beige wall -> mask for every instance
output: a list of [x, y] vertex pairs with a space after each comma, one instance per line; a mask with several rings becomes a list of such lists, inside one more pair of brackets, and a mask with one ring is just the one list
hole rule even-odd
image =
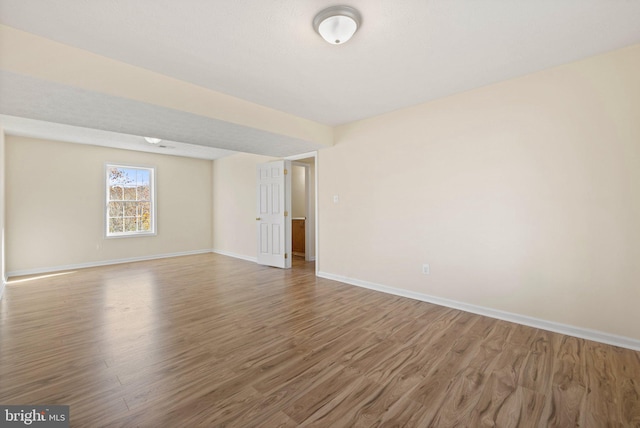
[[257, 252], [256, 229], [256, 166], [260, 163], [268, 162], [275, 159], [264, 156], [249, 154], [238, 154], [213, 161], [213, 247], [215, 251], [251, 259], [256, 257]]
[[[320, 151], [320, 271], [466, 303], [623, 336], [640, 339], [640, 118], [640, 46], [636, 46], [337, 128], [335, 146]], [[422, 263], [430, 263], [431, 275], [422, 275]], [[339, 195], [339, 203], [333, 204], [332, 195]]]
[[[211, 250], [212, 189], [211, 185], [212, 161], [202, 160], [19, 137], [6, 136], [6, 185], [6, 262], [8, 272], [16, 272], [123, 259], [206, 250]], [[106, 162], [150, 166], [156, 167], [157, 215], [158, 235], [152, 237], [104, 238], [104, 166]]]

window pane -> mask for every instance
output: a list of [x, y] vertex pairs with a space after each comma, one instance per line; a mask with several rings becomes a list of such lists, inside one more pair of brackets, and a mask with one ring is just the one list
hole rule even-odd
[[150, 231], [151, 229], [150, 217], [148, 215], [146, 216], [141, 216], [139, 224], [140, 230], [145, 231]]
[[150, 202], [140, 202], [139, 205], [140, 223], [140, 227], [142, 230], [149, 231], [151, 230], [151, 225]]
[[152, 205], [148, 202], [138, 202], [138, 205], [140, 214], [149, 213], [150, 213], [150, 207]]
[[137, 222], [135, 217], [131, 218], [125, 218], [124, 220], [124, 224], [125, 232], [133, 232], [137, 231]]
[[109, 186], [109, 199], [112, 200], [122, 200], [123, 198], [123, 191], [122, 187], [118, 186]]
[[150, 183], [150, 171], [148, 170], [137, 170], [136, 181], [137, 185], [144, 185], [148, 186]]
[[150, 199], [150, 188], [147, 184], [143, 186], [138, 186], [137, 191], [138, 192], [137, 196], [137, 200], [142, 201], [149, 201]]
[[123, 203], [121, 202], [109, 202], [109, 217], [122, 217], [123, 213]]
[[110, 167], [107, 171], [107, 177], [109, 185], [115, 184], [119, 182], [119, 172], [118, 168], [114, 167]]
[[109, 233], [119, 233], [123, 232], [123, 219], [121, 218], [112, 218], [110, 219], [109, 220]]
[[136, 187], [125, 186], [124, 191], [124, 200], [133, 201], [137, 200], [136, 199]]
[[124, 202], [124, 213], [125, 217], [135, 217], [137, 214], [137, 203], [135, 202]]
[[112, 167], [108, 169], [108, 178], [110, 184], [119, 185], [130, 183], [135, 180], [135, 172], [132, 180], [131, 174], [131, 170], [129, 170], [124, 168]]

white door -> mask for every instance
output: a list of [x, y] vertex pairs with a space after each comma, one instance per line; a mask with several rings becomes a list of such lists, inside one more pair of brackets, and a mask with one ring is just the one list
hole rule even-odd
[[283, 268], [291, 268], [291, 218], [289, 214], [291, 207], [291, 176], [289, 172], [291, 168], [291, 161], [276, 161], [258, 165], [257, 170], [257, 214], [256, 218], [258, 251], [257, 260], [259, 264]]

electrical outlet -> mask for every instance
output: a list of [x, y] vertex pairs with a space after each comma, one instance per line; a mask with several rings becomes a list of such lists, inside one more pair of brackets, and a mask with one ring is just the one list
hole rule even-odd
[[429, 264], [423, 264], [422, 269], [422, 273], [425, 274], [430, 274], [430, 268]]

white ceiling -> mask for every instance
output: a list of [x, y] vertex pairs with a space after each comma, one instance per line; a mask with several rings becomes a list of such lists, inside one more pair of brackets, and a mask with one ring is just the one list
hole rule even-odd
[[352, 0], [344, 2], [360, 10], [363, 18], [362, 28], [346, 45], [334, 46], [324, 42], [312, 29], [311, 23], [315, 13], [335, 2], [323, 0], [183, 0], [113, 0], [97, 1], [75, 0], [0, 0], [0, 23], [253, 102], [325, 124], [337, 125], [406, 107], [640, 42], [640, 0]]

